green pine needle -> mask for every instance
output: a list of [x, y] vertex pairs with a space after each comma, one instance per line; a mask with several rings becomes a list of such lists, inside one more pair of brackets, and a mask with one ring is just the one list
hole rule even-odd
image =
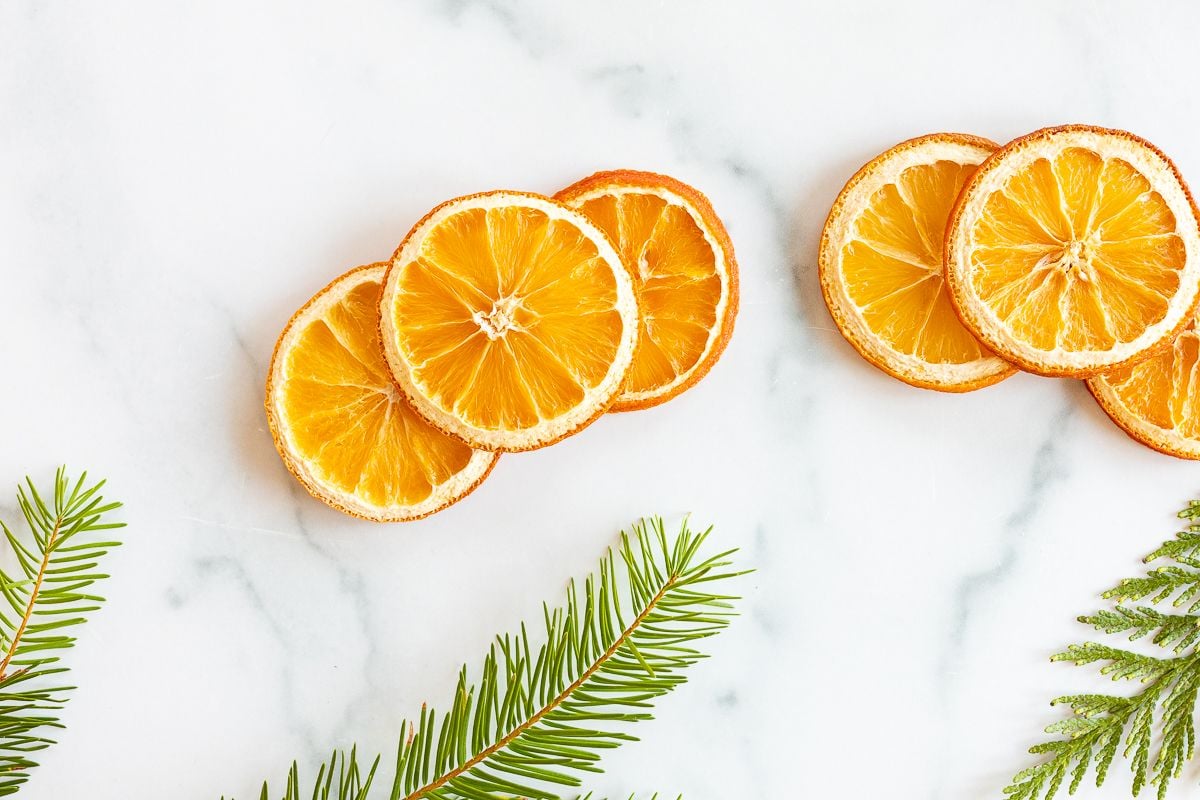
[[[694, 533], [684, 524], [677, 536], [667, 537], [661, 518], [642, 522], [601, 560], [598, 571], [585, 580], [581, 593], [572, 581], [564, 607], [544, 607], [543, 632], [536, 643], [523, 624], [517, 633], [499, 636], [486, 655], [475, 681], [469, 680], [466, 666], [460, 672], [457, 686], [443, 713], [424, 706], [415, 720], [403, 722], [392, 781], [386, 796], [389, 800], [513, 800], [557, 800], [564, 796], [587, 800], [593, 796], [577, 793], [584, 775], [599, 773], [602, 753], [636, 739], [626, 729], [630, 723], [651, 719], [654, 701], [686, 681], [684, 670], [705, 657], [694, 645], [724, 630], [734, 615], [735, 596], [716, 592], [716, 588], [744, 572], [730, 571], [732, 550], [705, 557], [698, 555], [709, 532]], [[311, 791], [302, 791], [295, 763], [289, 772], [283, 800], [367, 800], [382, 758], [362, 767], [354, 750], [347, 756], [336, 751], [320, 768]], [[265, 783], [259, 798], [269, 800], [270, 791]]]
[[73, 483], [59, 467], [52, 493], [44, 498], [28, 477], [18, 489], [17, 500], [32, 536], [24, 540], [0, 520], [0, 527], [15, 556], [18, 570], [12, 575], [0, 570], [0, 740], [0, 797], [14, 794], [28, 779], [30, 769], [38, 765], [30, 756], [55, 742], [47, 736], [50, 729], [63, 727], [58, 716], [72, 687], [61, 684], [63, 674], [69, 670], [60, 663], [60, 652], [74, 646], [75, 640], [68, 630], [86, 621], [87, 615], [99, 609], [103, 598], [88, 592], [92, 585], [108, 576], [97, 571], [101, 559], [118, 542], [96, 540], [87, 534], [122, 527], [123, 523], [106, 521], [105, 515], [121, 506], [117, 503], [106, 503], [99, 493], [104, 481], [88, 486], [86, 471]]
[[[1050, 759], [1018, 773], [1004, 792], [1013, 800], [1051, 800], [1066, 781], [1068, 794], [1074, 794], [1090, 770], [1094, 768], [1096, 786], [1102, 785], [1118, 752], [1130, 764], [1134, 797], [1147, 785], [1153, 786], [1160, 800], [1195, 752], [1195, 711], [1200, 685], [1200, 537], [1200, 501], [1193, 501], [1179, 516], [1194, 522], [1144, 559], [1148, 562], [1168, 558], [1172, 563], [1148, 571], [1144, 576], [1125, 580], [1101, 596], [1114, 601], [1115, 607], [1078, 618], [1102, 633], [1125, 636], [1131, 641], [1145, 638], [1166, 652], [1163, 656], [1150, 656], [1093, 642], [1072, 645], [1051, 660], [1100, 665], [1100, 672], [1113, 680], [1137, 681], [1141, 688], [1131, 697], [1090, 694], [1059, 697], [1051, 704], [1068, 706], [1074, 715], [1051, 725], [1045, 731], [1062, 737], [1032, 747], [1030, 753], [1049, 755]], [[1148, 605], [1124, 605], [1145, 601]]]

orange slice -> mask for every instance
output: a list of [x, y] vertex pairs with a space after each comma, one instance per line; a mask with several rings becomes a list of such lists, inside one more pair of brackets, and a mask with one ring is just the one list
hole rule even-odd
[[993, 355], [961, 324], [949, 299], [942, 262], [942, 240], [948, 215], [959, 191], [977, 167], [997, 146], [991, 141], [963, 134], [938, 133], [903, 142], [870, 161], [849, 180], [833, 205], [824, 227], [819, 256], [819, 275], [825, 301], [839, 330], [863, 357], [882, 370], [913, 386], [962, 393], [998, 382], [1015, 372], [1011, 365]]
[[1088, 388], [1108, 415], [1134, 439], [1159, 451], [1183, 458], [1200, 459], [1200, 333], [1197, 329], [1197, 319], [1175, 339], [1173, 345], [1144, 361], [1093, 378], [1087, 382]]
[[946, 262], [953, 299], [965, 323], [998, 354], [1032, 372], [1046, 375], [1086, 377], [1144, 359], [1158, 347], [1168, 345], [1189, 322], [1200, 291], [1200, 232], [1191, 195], [1171, 161], [1151, 144], [1127, 132], [1080, 126], [1049, 128], [1015, 140], [987, 159], [964, 189], [952, 214], [946, 242]]
[[383, 523], [421, 518], [444, 508], [472, 491], [489, 474], [498, 456], [474, 449], [430, 426], [411, 409], [391, 379], [378, 337], [379, 304], [386, 262], [353, 269], [324, 288], [291, 318], [276, 344], [267, 381], [266, 412], [274, 442], [286, 466], [314, 497], [345, 513]]
[[725, 229], [703, 193], [671, 177], [645, 172], [619, 170], [598, 173], [561, 191], [555, 198], [584, 213], [612, 238], [633, 274], [641, 310], [639, 345], [624, 388], [609, 410], [622, 412], [661, 404], [696, 384], [719, 358], [731, 336], [738, 305], [738, 275], [732, 245]]
[[386, 357], [397, 382], [419, 413], [436, 426], [476, 447], [500, 451], [528, 450], [548, 445], [583, 428], [606, 410], [621, 388], [637, 345], [637, 305], [632, 278], [608, 237], [583, 215], [547, 197], [500, 190], [456, 199], [438, 206], [414, 227], [397, 251], [387, 275], [382, 302], [381, 328]]

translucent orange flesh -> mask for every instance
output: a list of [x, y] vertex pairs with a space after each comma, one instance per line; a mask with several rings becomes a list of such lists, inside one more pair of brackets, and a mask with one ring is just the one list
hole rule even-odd
[[680, 376], [690, 373], [704, 358], [723, 291], [713, 250], [687, 209], [651, 194], [630, 192], [594, 198], [579, 208], [616, 242], [623, 258], [633, 269], [641, 309], [639, 346], [624, 388], [625, 393], [651, 393], [674, 382]]
[[902, 172], [896, 183], [882, 186], [870, 199], [868, 208], [857, 218], [851, 239], [842, 249], [842, 272], [845, 289], [862, 314], [868, 328], [897, 350], [933, 364], [959, 364], [972, 362], [990, 355], [962, 324], [954, 311], [944, 279], [942, 247], [949, 213], [961, 189], [977, 167], [948, 161], [912, 166]]
[[1183, 242], [1176, 233], [1176, 219], [1163, 198], [1133, 166], [1117, 158], [1104, 159], [1089, 150], [1070, 147], [1050, 160], [1039, 158], [987, 199], [982, 215], [974, 226], [971, 281], [980, 299], [994, 311], [1018, 339], [1040, 350], [1105, 351], [1118, 343], [1135, 341], [1148, 327], [1162, 320], [1178, 287], [1186, 256]]
[[399, 346], [419, 387], [431, 402], [477, 428], [488, 430], [522, 430], [573, 411], [608, 374], [619, 348], [624, 322], [616, 309], [617, 289], [611, 266], [599, 255], [596, 245], [575, 226], [531, 208], [510, 206], [490, 209], [469, 209], [449, 216], [426, 236], [417, 259], [401, 266], [392, 312]]
[[1194, 326], [1178, 337], [1173, 346], [1157, 355], [1132, 367], [1120, 369], [1105, 376], [1105, 380], [1132, 414], [1162, 429], [1174, 431], [1185, 438], [1200, 439], [1200, 336]]
[[322, 481], [377, 506], [409, 506], [427, 499], [438, 486], [466, 467], [473, 454], [472, 448], [432, 428], [409, 407], [392, 383], [379, 340], [378, 321], [382, 284], [372, 281], [359, 284], [329, 309], [324, 318], [311, 322], [300, 333], [286, 356], [282, 403], [297, 454]]

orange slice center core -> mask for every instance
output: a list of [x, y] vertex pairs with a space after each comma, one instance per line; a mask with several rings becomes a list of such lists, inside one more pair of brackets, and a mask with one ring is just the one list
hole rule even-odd
[[399, 347], [410, 367], [412, 379], [431, 404], [474, 427], [486, 430], [522, 430], [573, 412], [606, 377], [618, 352], [624, 325], [617, 307], [618, 291], [612, 268], [584, 232], [568, 220], [552, 218], [542, 210], [517, 206], [485, 209], [473, 208], [453, 213], [430, 229], [411, 260], [398, 264], [399, 282], [391, 313]]
[[514, 314], [520, 306], [520, 300], [514, 296], [500, 297], [493, 302], [490, 312], [476, 311], [472, 312], [472, 318], [489, 340], [494, 341], [516, 326]]

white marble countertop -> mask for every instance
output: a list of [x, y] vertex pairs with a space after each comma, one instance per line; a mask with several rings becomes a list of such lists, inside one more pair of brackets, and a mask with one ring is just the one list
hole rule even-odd
[[[79, 689], [64, 715], [68, 726], [23, 795], [31, 799], [251, 796], [295, 757], [310, 766], [336, 745], [391, 750], [401, 717], [448, 694], [461, 661], [477, 662], [493, 634], [535, 616], [639, 514], [694, 515], [759, 571], [745, 585], [744, 615], [631, 745], [610, 758], [596, 789], [683, 791], [689, 800], [765, 797], [995, 798], [1057, 713], [1046, 705], [1054, 695], [1099, 686], [1091, 671], [1047, 663], [1054, 650], [1089, 633], [1073, 620], [1177, 526], [1172, 514], [1200, 489], [1200, 468], [1138, 447], [1108, 422], [1080, 383], [1021, 377], [964, 397], [911, 389], [870, 368], [836, 333], [820, 299], [814, 268], [820, 224], [841, 183], [866, 159], [901, 139], [931, 130], [963, 130], [1002, 140], [1046, 124], [1083, 121], [1132, 129], [1164, 148], [1192, 180], [1200, 180], [1200, 106], [1193, 101], [1200, 7], [1184, 2], [1021, 2], [989, 17], [990, 3], [513, 2], [356, 0], [334, 4], [217, 0], [185, 11], [147, 0], [88, 4], [11, 0], [0, 5], [0, 355], [4, 381], [0, 484], [11, 487], [26, 471], [45, 481], [60, 460], [108, 476], [112, 495], [126, 501], [127, 546], [112, 558], [108, 602], [70, 656]], [[558, 447], [506, 459], [470, 499], [422, 523], [382, 527], [349, 519], [308, 498], [282, 467], [265, 429], [261, 390], [273, 342], [290, 312], [342, 269], [388, 256], [413, 221], [442, 198], [498, 186], [549, 192], [601, 167], [647, 168], [674, 174], [706, 191], [728, 224], [742, 269], [742, 311], [727, 355], [700, 386], [658, 410], [608, 417]], [[1116, 765], [1105, 789], [1083, 797], [1127, 797], [1127, 768]], [[1173, 796], [1195, 796], [1194, 774]]]

